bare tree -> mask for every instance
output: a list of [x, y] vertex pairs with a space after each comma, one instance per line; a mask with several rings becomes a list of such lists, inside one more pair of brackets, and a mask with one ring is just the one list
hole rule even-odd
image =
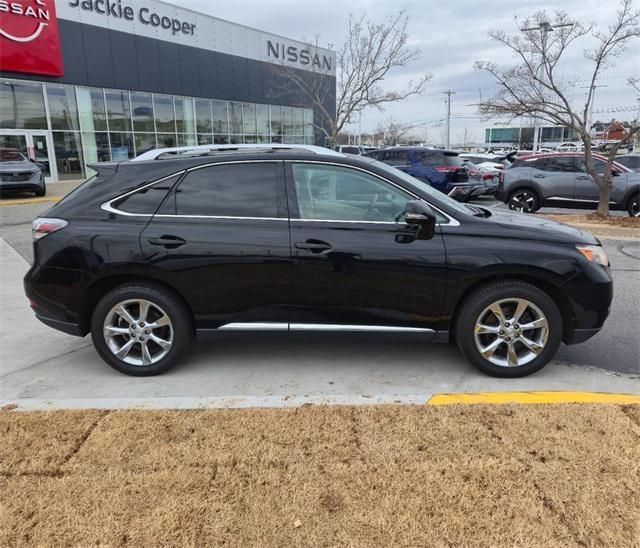
[[[276, 69], [282, 71], [283, 85], [295, 87], [295, 91], [313, 105], [317, 113], [314, 126], [323, 133], [331, 147], [335, 144], [337, 136], [345, 126], [355, 121], [354, 117], [369, 106], [382, 111], [385, 104], [399, 101], [423, 92], [426, 82], [432, 78], [429, 73], [409, 82], [404, 88], [396, 90], [387, 89], [383, 83], [389, 72], [396, 68], [405, 66], [420, 57], [420, 50], [409, 46], [409, 37], [407, 33], [408, 16], [403, 10], [383, 23], [376, 23], [365, 20], [365, 14], [359, 18], [349, 16], [345, 41], [338, 51], [336, 61], [336, 88], [331, 78], [326, 78], [319, 68], [311, 69], [318, 73], [315, 78], [310, 78], [293, 68], [279, 64]], [[335, 94], [335, 113], [332, 108]]]
[[[627, 138], [609, 149], [605, 173], [599, 173], [594, 166], [592, 139], [590, 131], [590, 118], [598, 78], [627, 48], [632, 41], [640, 37], [640, 11], [633, 10], [633, 0], [621, 0], [615, 22], [605, 30], [598, 30], [594, 24], [585, 24], [571, 20], [565, 12], [556, 12], [553, 22], [543, 10], [524, 21], [519, 31], [511, 36], [502, 31], [492, 31], [489, 35], [493, 40], [510, 50], [517, 59], [517, 65], [501, 69], [492, 61], [480, 61], [475, 64], [476, 69], [486, 71], [496, 79], [500, 89], [496, 95], [479, 103], [479, 113], [489, 117], [496, 116], [530, 116], [542, 121], [571, 128], [579, 134], [584, 146], [586, 167], [599, 189], [599, 200], [597, 212], [602, 215], [609, 215], [609, 197], [612, 186], [612, 166], [619, 146], [630, 140], [640, 129], [636, 126], [628, 129]], [[595, 47], [583, 50], [585, 74], [573, 80], [564, 81], [562, 62], [571, 48], [577, 46], [583, 39], [595, 41]], [[586, 75], [589, 86], [583, 105], [574, 106], [573, 96], [580, 81], [584, 81]]]
[[376, 128], [376, 134], [382, 135], [380, 141], [384, 146], [394, 146], [404, 142], [413, 141], [417, 140], [415, 133], [419, 125], [399, 122], [390, 117], [383, 122], [378, 124]]

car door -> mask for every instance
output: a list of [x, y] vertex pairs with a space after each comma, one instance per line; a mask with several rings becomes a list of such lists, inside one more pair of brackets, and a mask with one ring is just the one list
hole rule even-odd
[[185, 297], [193, 310], [199, 328], [217, 328], [225, 324], [243, 322], [288, 322], [287, 308], [289, 301], [291, 265], [288, 218], [282, 161], [242, 161], [195, 167], [186, 173], [167, 198], [141, 235], [141, 244], [148, 267], [156, 278], [165, 280]]
[[[577, 174], [575, 190], [575, 199], [587, 202], [598, 202], [599, 198], [599, 189], [592, 176], [587, 172], [583, 156], [577, 159]], [[611, 202], [622, 202], [626, 193], [628, 179], [626, 173], [618, 173], [612, 178], [613, 186], [610, 195]], [[604, 173], [606, 169], [606, 162], [597, 158], [593, 159], [595, 169], [599, 173]]]
[[416, 197], [397, 186], [363, 169], [352, 166], [298, 161], [286, 163], [288, 197], [291, 214], [291, 234], [293, 261], [291, 329], [304, 325], [335, 326], [346, 329], [366, 329], [391, 330], [395, 328], [434, 329], [440, 316], [445, 288], [445, 249], [439, 228], [431, 240], [418, 240], [416, 229], [403, 222], [406, 202]]
[[567, 156], [555, 156], [557, 157], [546, 156], [531, 162], [530, 167], [533, 168], [531, 174], [532, 179], [537, 185], [541, 191], [542, 198], [547, 200], [568, 201], [573, 200], [576, 177], [576, 172], [573, 157]]

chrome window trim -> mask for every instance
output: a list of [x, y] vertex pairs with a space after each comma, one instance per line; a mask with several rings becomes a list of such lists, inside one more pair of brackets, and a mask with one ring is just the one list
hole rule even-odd
[[101, 209], [110, 213], [131, 217], [187, 218], [242, 220], [268, 220], [306, 222], [324, 222], [358, 224], [404, 225], [406, 223], [399, 223], [384, 221], [343, 220], [321, 219], [311, 219], [268, 217], [228, 216], [184, 215], [129, 213], [115, 208], [112, 203], [144, 189], [176, 176], [209, 167], [220, 165], [252, 163], [270, 163], [285, 162], [319, 164], [340, 167], [345, 167], [366, 173], [375, 177], [426, 203], [451, 221], [447, 223], [436, 223], [440, 226], [452, 227], [460, 226], [460, 222], [456, 219], [413, 192], [377, 174], [356, 166], [325, 161], [286, 159], [265, 159], [263, 160], [231, 160], [204, 164], [181, 170], [132, 190], [109, 200], [101, 205]]
[[[365, 169], [355, 166], [327, 161], [313, 160], [285, 159], [284, 162], [304, 164], [320, 164], [357, 170], [377, 178], [397, 188], [413, 197], [426, 203], [431, 207], [449, 219], [449, 223], [437, 223], [437, 225], [444, 226], [460, 226], [460, 222], [453, 217], [432, 204], [420, 196], [398, 184], [384, 177]], [[400, 223], [373, 221], [342, 221], [314, 219], [303, 219], [291, 217], [291, 221], [295, 221], [330, 222], [344, 222], [355, 223], [378, 224], [404, 224]]]

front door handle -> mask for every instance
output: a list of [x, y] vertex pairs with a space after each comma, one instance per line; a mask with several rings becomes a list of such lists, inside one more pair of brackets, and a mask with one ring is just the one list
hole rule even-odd
[[182, 238], [172, 235], [163, 235], [158, 238], [149, 238], [149, 244], [163, 246], [166, 248], [173, 249], [184, 245], [188, 242]]
[[309, 239], [304, 242], [298, 242], [294, 243], [295, 249], [302, 249], [310, 251], [312, 253], [320, 253], [331, 250], [332, 246], [328, 243], [320, 240]]
[[587, 175], [578, 175], [576, 178], [579, 180], [588, 180], [591, 178]]
[[532, 176], [535, 178], [545, 178], [546, 176], [542, 174], [536, 174]]

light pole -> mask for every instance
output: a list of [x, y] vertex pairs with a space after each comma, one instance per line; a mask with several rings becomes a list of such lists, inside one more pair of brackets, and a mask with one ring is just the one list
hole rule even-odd
[[[542, 61], [538, 70], [542, 69], [542, 73], [541, 80], [544, 82], [545, 75], [544, 68], [548, 33], [553, 31], [558, 28], [568, 27], [572, 27], [574, 23], [569, 23], [552, 26], [548, 21], [543, 21], [534, 27], [522, 28], [520, 32], [537, 31], [541, 31], [541, 55]], [[534, 127], [533, 150], [535, 153], [539, 147], [539, 140], [541, 140], [540, 129], [538, 126], [536, 118], [534, 116]]]

